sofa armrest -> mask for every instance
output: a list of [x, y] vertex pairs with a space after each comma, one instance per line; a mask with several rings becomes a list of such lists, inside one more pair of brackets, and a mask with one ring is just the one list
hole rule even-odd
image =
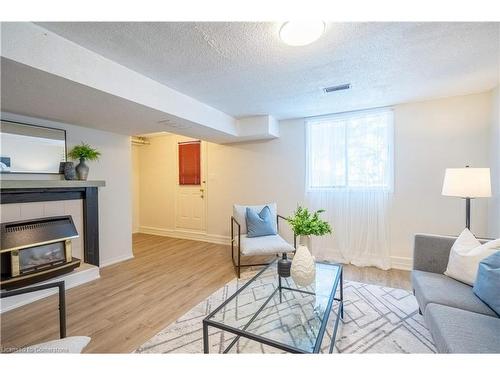
[[443, 274], [447, 267], [450, 250], [457, 237], [426, 234], [416, 234], [414, 240], [413, 265], [413, 269], [422, 271]]

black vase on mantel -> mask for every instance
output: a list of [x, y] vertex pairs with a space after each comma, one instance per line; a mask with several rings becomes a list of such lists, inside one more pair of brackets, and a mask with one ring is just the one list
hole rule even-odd
[[85, 160], [84, 158], [80, 158], [80, 162], [79, 163], [76, 167], [76, 173], [78, 177], [79, 180], [87, 180], [89, 169], [89, 167], [85, 164]]
[[65, 180], [75, 180], [76, 178], [76, 173], [75, 169], [74, 164], [73, 162], [62, 162], [61, 165], [62, 172], [64, 175]]

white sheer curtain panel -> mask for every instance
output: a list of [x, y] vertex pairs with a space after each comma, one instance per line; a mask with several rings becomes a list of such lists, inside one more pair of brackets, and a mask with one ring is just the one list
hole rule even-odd
[[331, 223], [333, 228], [333, 235], [313, 238], [313, 254], [320, 259], [350, 263], [359, 266], [374, 266], [384, 269], [390, 268], [389, 208], [393, 187], [393, 118], [391, 110], [381, 110], [357, 112], [309, 120], [306, 124], [307, 132], [307, 146], [306, 201], [310, 209], [326, 209], [323, 217]]

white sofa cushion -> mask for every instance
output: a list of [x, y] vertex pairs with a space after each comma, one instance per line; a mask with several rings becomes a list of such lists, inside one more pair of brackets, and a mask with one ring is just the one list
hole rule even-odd
[[[271, 219], [274, 231], [277, 233], [277, 207], [276, 203], [266, 203], [268, 204], [256, 205], [233, 205], [233, 216], [240, 225], [241, 227], [241, 234], [247, 234], [246, 215], [246, 208], [248, 207], [253, 209], [259, 213], [265, 206], [268, 206], [271, 212]], [[236, 231], [236, 225], [235, 228]]]
[[34, 354], [49, 354], [66, 353], [70, 353], [74, 354], [81, 353], [91, 340], [90, 337], [84, 336], [73, 336], [60, 339], [54, 340], [30, 346], [23, 348], [13, 353]]
[[241, 253], [246, 256], [254, 255], [258, 255], [279, 254], [285, 252], [292, 252], [295, 250], [294, 247], [284, 240], [281, 236], [277, 235], [273, 235], [257, 237], [248, 238], [246, 234], [241, 236]]
[[472, 286], [474, 284], [480, 261], [485, 258], [500, 250], [500, 239], [487, 242], [482, 245], [468, 229], [464, 229], [453, 245], [450, 252], [449, 259], [446, 271], [443, 273], [447, 276]]

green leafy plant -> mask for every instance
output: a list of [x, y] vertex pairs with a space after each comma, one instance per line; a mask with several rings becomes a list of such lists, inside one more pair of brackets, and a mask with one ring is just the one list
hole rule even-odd
[[287, 220], [291, 225], [293, 230], [296, 235], [301, 235], [305, 236], [312, 235], [321, 236], [332, 233], [332, 229], [329, 223], [321, 219], [321, 218], [318, 216], [326, 210], [319, 210], [311, 213], [308, 209], [298, 206], [297, 210], [295, 211], [293, 215], [287, 218]]
[[73, 147], [68, 154], [70, 158], [75, 160], [80, 159], [88, 160], [92, 161], [100, 158], [101, 154], [97, 149], [93, 148], [88, 144], [82, 142], [82, 144]]

